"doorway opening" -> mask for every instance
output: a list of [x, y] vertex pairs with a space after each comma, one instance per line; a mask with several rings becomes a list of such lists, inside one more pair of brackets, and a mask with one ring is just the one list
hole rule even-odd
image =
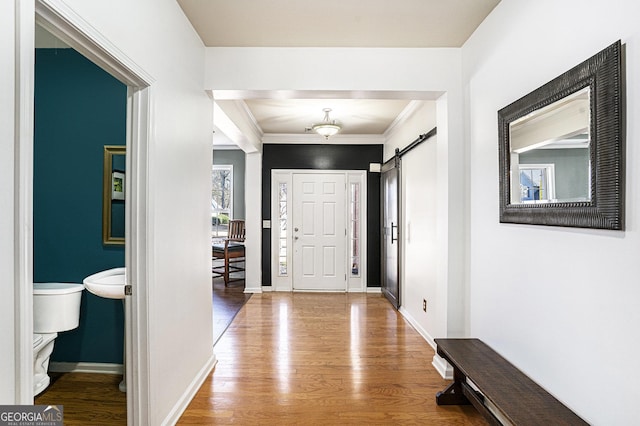
[[[84, 278], [97, 272], [125, 265], [125, 187], [119, 188], [119, 199], [115, 199], [111, 191], [101, 190], [117, 173], [124, 178], [126, 171], [125, 162], [127, 87], [70, 47], [38, 25], [35, 38], [33, 180], [33, 283], [75, 283], [79, 288]], [[124, 314], [122, 301], [96, 296], [85, 289], [81, 296], [77, 327], [60, 332], [47, 349], [34, 345], [37, 405], [59, 404], [69, 405], [69, 413], [81, 411], [88, 412], [101, 400], [101, 395], [87, 393], [83, 399], [65, 400], [66, 392], [80, 389], [92, 373], [101, 373], [93, 379], [103, 381], [104, 399], [109, 401], [115, 418], [126, 419], [126, 394], [118, 391], [118, 384], [111, 384], [114, 375], [121, 381], [123, 373]], [[58, 331], [37, 321], [34, 327], [34, 340], [38, 341], [50, 331]], [[37, 294], [34, 298], [35, 319], [39, 318], [38, 302], [43, 296]], [[87, 334], [97, 336], [89, 344], [86, 338]], [[35, 284], [47, 288], [52, 284]], [[96, 220], [103, 212], [103, 221]], [[48, 386], [49, 376], [54, 380]]]
[[16, 124], [17, 133], [16, 150], [20, 153], [16, 157], [16, 216], [20, 222], [16, 229], [17, 268], [15, 285], [17, 313], [16, 332], [18, 336], [16, 356], [18, 373], [15, 378], [16, 400], [24, 404], [33, 404], [33, 274], [33, 178], [34, 68], [34, 32], [36, 23], [71, 47], [126, 86], [126, 141], [127, 153], [126, 166], [129, 174], [125, 190], [129, 196], [125, 211], [125, 264], [128, 268], [127, 283], [134, 288], [133, 296], [127, 296], [125, 308], [126, 363], [131, 367], [127, 371], [129, 390], [127, 394], [127, 420], [129, 424], [146, 424], [149, 391], [144, 387], [148, 373], [146, 331], [147, 327], [146, 284], [150, 270], [146, 253], [149, 244], [147, 199], [148, 183], [146, 178], [150, 127], [150, 89], [153, 79], [114, 46], [94, 28], [62, 3], [37, 0], [33, 2], [17, 2], [16, 20], [20, 23], [15, 46], [17, 54], [16, 77]]

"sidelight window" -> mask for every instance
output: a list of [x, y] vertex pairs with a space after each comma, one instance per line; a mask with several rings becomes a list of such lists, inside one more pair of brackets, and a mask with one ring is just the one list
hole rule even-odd
[[279, 231], [278, 254], [278, 272], [280, 276], [286, 276], [288, 271], [287, 256], [287, 219], [288, 221], [287, 212], [287, 184], [282, 182], [278, 186], [278, 221]]
[[352, 182], [350, 185], [349, 217], [350, 221], [349, 240], [350, 259], [351, 267], [350, 272], [352, 276], [360, 276], [360, 246], [361, 242], [359, 233], [360, 229], [360, 183]]

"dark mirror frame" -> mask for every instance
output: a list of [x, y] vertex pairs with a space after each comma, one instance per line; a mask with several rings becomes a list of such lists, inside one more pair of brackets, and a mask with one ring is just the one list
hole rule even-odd
[[[618, 41], [582, 63], [532, 92], [498, 111], [499, 159], [500, 222], [619, 230], [624, 230], [624, 181], [623, 92], [622, 44]], [[563, 202], [532, 204], [511, 204], [510, 195], [510, 123], [537, 110], [553, 103], [585, 87], [590, 88], [590, 150], [591, 200], [582, 202]]]

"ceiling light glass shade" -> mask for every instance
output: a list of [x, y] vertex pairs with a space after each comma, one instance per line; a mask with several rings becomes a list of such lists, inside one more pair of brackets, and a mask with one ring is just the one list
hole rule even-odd
[[314, 131], [327, 139], [332, 136], [338, 133], [341, 129], [340, 125], [327, 123], [325, 124], [318, 124], [313, 126], [312, 129]]
[[325, 114], [323, 123], [317, 124], [312, 126], [312, 130], [317, 133], [323, 136], [327, 139], [332, 136], [338, 133], [341, 129], [340, 125], [336, 124], [335, 120], [331, 121], [329, 117], [329, 113], [331, 112], [331, 108], [324, 108], [323, 110]]

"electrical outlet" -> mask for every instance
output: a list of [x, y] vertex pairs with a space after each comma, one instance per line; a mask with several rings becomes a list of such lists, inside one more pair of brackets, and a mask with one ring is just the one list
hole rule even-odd
[[423, 311], [426, 312], [427, 312], [427, 303], [426, 299], [423, 299]]

